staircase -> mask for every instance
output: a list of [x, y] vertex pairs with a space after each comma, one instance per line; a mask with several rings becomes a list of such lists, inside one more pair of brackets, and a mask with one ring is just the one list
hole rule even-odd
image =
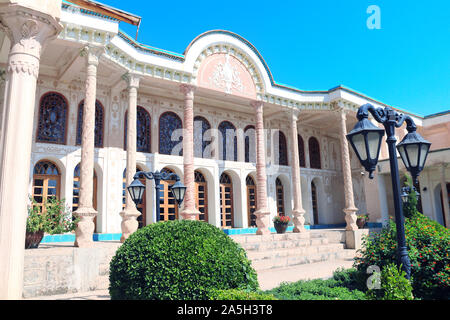
[[306, 233], [300, 233], [272, 234], [264, 236], [250, 235], [232, 235], [231, 237], [245, 249], [248, 257], [252, 262], [252, 266], [257, 272], [267, 270], [279, 268], [286, 268], [299, 265], [310, 264], [321, 262], [341, 260], [352, 260], [356, 254], [356, 250], [345, 249], [345, 231], [338, 229], [331, 229], [329, 230], [312, 230]]

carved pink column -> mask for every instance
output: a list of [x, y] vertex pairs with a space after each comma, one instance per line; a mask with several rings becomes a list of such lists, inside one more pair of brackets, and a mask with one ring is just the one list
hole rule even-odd
[[346, 119], [346, 115], [345, 110], [341, 108], [339, 112], [340, 114], [340, 135], [342, 158], [343, 177], [344, 181], [344, 187], [345, 207], [343, 210], [346, 215], [345, 219], [347, 224], [346, 229], [347, 231], [351, 231], [358, 230], [356, 223], [357, 218], [356, 213], [358, 210], [355, 206], [354, 201], [353, 186], [352, 182], [351, 167], [349, 151], [348, 142], [346, 138], [347, 132]]
[[[122, 77], [127, 82], [128, 88], [129, 104], [128, 109], [127, 132], [127, 156], [126, 179], [126, 184], [127, 188], [132, 182], [136, 171], [136, 159], [137, 137], [137, 92], [139, 85], [140, 79], [137, 75], [131, 74], [127, 74]], [[123, 243], [128, 237], [138, 229], [139, 224], [137, 219], [141, 214], [137, 209], [135, 204], [132, 200], [128, 190], [126, 193], [126, 205], [124, 211], [120, 213], [122, 220], [121, 226], [122, 230], [121, 242]]]
[[304, 226], [305, 219], [304, 217], [305, 211], [302, 206], [301, 180], [300, 175], [300, 166], [298, 144], [298, 132], [297, 125], [299, 113], [298, 111], [293, 110], [290, 112], [291, 122], [291, 151], [291, 161], [293, 192], [294, 207], [292, 212], [293, 216], [294, 229], [293, 232], [296, 233], [302, 233], [307, 231]]
[[97, 212], [93, 207], [93, 188], [94, 166], [95, 136], [95, 112], [97, 79], [97, 69], [100, 57], [105, 49], [91, 46], [86, 46], [81, 52], [81, 56], [86, 58], [87, 75], [86, 78], [86, 89], [83, 113], [82, 140], [81, 151], [80, 178], [80, 188], [79, 207], [73, 214], [81, 218], [75, 233], [76, 234], [75, 247], [85, 248], [93, 246], [93, 235], [95, 227], [93, 220], [96, 216]]
[[184, 96], [184, 115], [183, 146], [184, 176], [184, 185], [187, 187], [184, 200], [184, 208], [180, 214], [184, 220], [196, 220], [200, 212], [195, 206], [195, 184], [194, 161], [194, 119], [193, 107], [194, 101], [194, 94], [195, 86], [184, 84], [179, 87]]
[[270, 224], [269, 218], [270, 214], [267, 204], [267, 186], [266, 161], [265, 140], [264, 136], [263, 101], [254, 101], [251, 105], [255, 108], [256, 124], [256, 169], [257, 183], [256, 187], [257, 195], [257, 201], [256, 205], [257, 209], [255, 212], [257, 228], [256, 235], [263, 235], [270, 234], [269, 226]]
[[33, 118], [35, 106], [36, 83], [38, 78], [41, 54], [46, 43], [55, 38], [62, 28], [59, 22], [59, 12], [47, 12], [45, 6], [38, 11], [27, 7], [32, 6], [31, 2], [20, 5], [21, 1], [0, 3], [0, 26], [11, 41], [11, 46], [6, 67], [6, 75], [4, 102], [1, 107], [0, 158], [0, 300], [9, 299], [18, 300], [22, 299], [25, 240], [28, 198], [30, 178], [30, 165], [31, 157]]

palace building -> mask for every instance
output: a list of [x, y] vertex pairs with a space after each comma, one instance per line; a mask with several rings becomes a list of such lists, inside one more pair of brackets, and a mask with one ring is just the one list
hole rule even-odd
[[[250, 41], [230, 31], [214, 30], [201, 34], [190, 43], [182, 55], [142, 44], [118, 29], [120, 21], [139, 25], [140, 17], [91, 1], [39, 1], [24, 1], [21, 8], [15, 9], [15, 1], [1, 1], [0, 6], [0, 65], [3, 69], [0, 96], [2, 101], [1, 126], [1, 214], [26, 208], [6, 203], [25, 201], [29, 195], [41, 206], [52, 195], [64, 200], [67, 206], [83, 218], [76, 245], [83, 246], [86, 235], [92, 237], [91, 224], [97, 234], [130, 234], [135, 229], [156, 222], [154, 181], [147, 180], [143, 202], [136, 209], [125, 189], [137, 171], [164, 171], [176, 173], [187, 187], [186, 199], [179, 209], [168, 189], [174, 181], [162, 181], [160, 220], [198, 219], [232, 232], [265, 233], [272, 225], [272, 218], [277, 215], [289, 215], [298, 229], [330, 226], [355, 229], [356, 214], [369, 214], [371, 223], [384, 224], [393, 212], [392, 193], [386, 144], [381, 151], [381, 157], [374, 180], [369, 180], [345, 137], [357, 122], [356, 111], [367, 102], [377, 107], [387, 107], [384, 103], [341, 85], [328, 90], [304, 91], [276, 83], [267, 63]], [[426, 167], [420, 178], [421, 208], [424, 214], [444, 225], [450, 226], [449, 204], [450, 178], [450, 112], [423, 117], [401, 110], [413, 118], [424, 138], [433, 143]], [[15, 224], [3, 216], [1, 231]], [[400, 141], [406, 132], [404, 127], [397, 130]]]

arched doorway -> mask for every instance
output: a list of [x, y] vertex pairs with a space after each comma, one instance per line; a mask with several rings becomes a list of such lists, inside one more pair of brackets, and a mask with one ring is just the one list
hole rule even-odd
[[195, 171], [195, 178], [196, 202], [196, 206], [199, 211], [200, 211], [200, 215], [198, 216], [198, 220], [206, 222], [208, 222], [208, 217], [207, 188], [207, 184], [206, 180], [204, 176], [201, 172], [197, 171]]
[[[137, 206], [137, 210], [142, 214], [137, 218], [137, 220], [139, 224], [138, 228], [140, 229], [146, 226], [147, 225], [146, 220], [146, 189], [143, 194], [141, 203]], [[122, 210], [124, 210], [126, 205], [126, 194], [128, 193], [126, 179], [126, 170], [125, 168], [123, 175], [123, 185], [122, 204]], [[147, 179], [143, 178], [139, 181], [145, 185], [146, 185], [146, 180]], [[136, 166], [136, 172], [145, 171], [140, 168]]]
[[313, 215], [314, 225], [319, 225], [318, 206], [317, 189], [315, 184], [312, 180], [311, 185], [311, 191], [312, 203], [312, 207]]
[[247, 193], [247, 200], [248, 222], [248, 226], [251, 227], [256, 227], [256, 218], [255, 214], [254, 214], [257, 209], [256, 202], [257, 204], [257, 198], [256, 185], [254, 180], [249, 174], [246, 179]]
[[[161, 187], [160, 192], [161, 196], [160, 201], [160, 221], [169, 221], [178, 220], [178, 206], [175, 199], [170, 191], [169, 187], [175, 183], [175, 180], [171, 180], [167, 181], [161, 181], [160, 183]], [[160, 172], [175, 173], [171, 169], [165, 168]]]
[[[74, 212], [78, 209], [79, 205], [80, 185], [81, 166], [79, 163], [74, 170], [73, 190], [72, 211]], [[96, 211], [97, 209], [97, 176], [95, 171], [94, 169], [93, 186], [93, 207]], [[97, 230], [97, 215], [94, 219], [95, 229], [93, 230]]]
[[220, 180], [220, 193], [221, 227], [224, 228], [234, 228], [234, 221], [233, 198], [233, 186], [231, 178], [228, 174], [222, 173]]
[[280, 216], [285, 216], [284, 194], [284, 190], [282, 182], [279, 177], [276, 180], [276, 192], [277, 210], [277, 214]]
[[37, 207], [38, 205], [43, 213], [45, 209], [44, 205], [47, 200], [52, 197], [55, 197], [59, 199], [60, 195], [61, 179], [61, 175], [59, 170], [57, 166], [52, 161], [44, 160], [37, 163], [34, 168], [33, 175], [33, 182], [32, 195]]

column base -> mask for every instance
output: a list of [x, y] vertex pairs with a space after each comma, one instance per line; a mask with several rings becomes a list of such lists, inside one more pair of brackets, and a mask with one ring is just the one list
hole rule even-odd
[[356, 223], [357, 218], [356, 213], [358, 210], [358, 209], [354, 207], [350, 207], [343, 210], [346, 215], [345, 218], [346, 224], [347, 222], [346, 231], [354, 231], [359, 229]]
[[269, 231], [270, 222], [269, 220], [270, 212], [268, 208], [264, 208], [257, 210], [254, 214], [256, 217], [256, 221], [257, 229], [256, 234], [259, 235], [266, 235], [271, 234], [270, 229]]
[[95, 217], [96, 217], [98, 213], [95, 209], [86, 207], [81, 207], [72, 214], [80, 218], [80, 220], [75, 231], [76, 238], [74, 246], [80, 248], [89, 248], [93, 247], [94, 243], [93, 238], [93, 234], [95, 230], [95, 225], [93, 221]]
[[201, 213], [198, 209], [194, 208], [195, 209], [183, 209], [183, 210], [180, 214], [183, 220], [198, 220], [198, 218]]
[[122, 218], [121, 229], [122, 230], [121, 243], [124, 243], [129, 236], [138, 230], [139, 224], [137, 220], [137, 218], [142, 214], [136, 209], [125, 208], [120, 214]]
[[304, 233], [309, 231], [304, 227], [305, 220], [304, 216], [305, 212], [303, 209], [297, 210], [294, 209], [292, 212], [294, 218], [293, 219], [294, 226], [293, 233]]
[[363, 237], [369, 235], [369, 229], [361, 229], [357, 230], [351, 231], [346, 231], [346, 248], [349, 249], [354, 249], [358, 250], [361, 249], [363, 241]]

